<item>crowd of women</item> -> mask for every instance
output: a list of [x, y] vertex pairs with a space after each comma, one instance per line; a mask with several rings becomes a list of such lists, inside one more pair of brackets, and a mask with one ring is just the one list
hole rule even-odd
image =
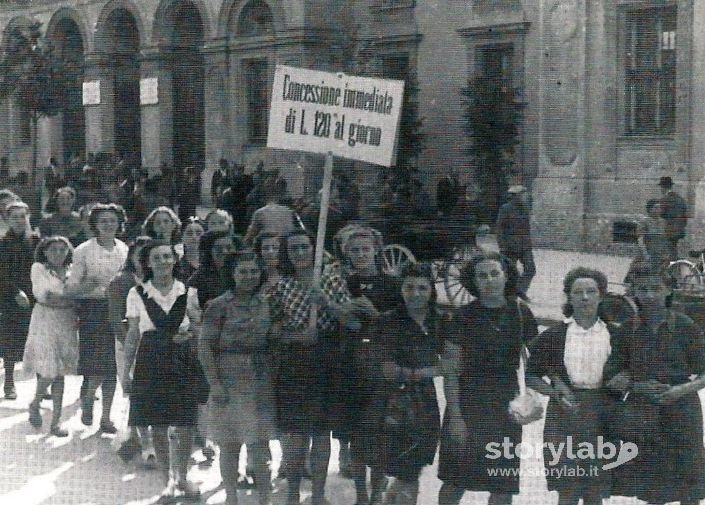
[[[705, 385], [705, 341], [701, 328], [669, 307], [669, 283], [656, 265], [646, 261], [632, 268], [632, 288], [639, 310], [634, 319], [618, 327], [602, 319], [600, 306], [608, 284], [604, 274], [589, 268], [575, 268], [564, 278], [565, 320], [540, 334], [530, 307], [516, 296], [517, 273], [509, 260], [496, 253], [479, 251], [462, 270], [462, 279], [475, 300], [451, 314], [437, 307], [433, 270], [426, 264], [409, 264], [398, 278], [384, 274], [379, 259], [383, 238], [377, 230], [358, 224], [347, 225], [336, 235], [335, 260], [328, 262], [318, 280], [314, 270], [315, 242], [290, 214], [276, 209], [274, 221], [262, 215], [245, 240], [233, 233], [231, 216], [222, 210], [182, 222], [169, 207], [156, 207], [142, 224], [142, 235], [127, 245], [119, 237], [126, 219], [116, 204], [94, 204], [84, 221], [72, 211], [73, 190], [61, 187], [55, 194], [57, 213], [44, 219], [37, 235], [29, 225], [29, 208], [10, 192], [0, 191], [0, 206], [9, 229], [0, 242], [0, 304], [6, 399], [16, 398], [13, 370], [17, 360], [37, 376], [36, 396], [29, 406], [29, 422], [38, 429], [44, 424], [39, 402], [48, 394], [53, 400], [50, 434], [60, 438], [69, 435], [60, 423], [64, 375], [82, 374], [81, 421], [92, 426], [96, 389], [101, 388], [101, 432], [116, 433], [110, 412], [118, 379], [130, 400], [129, 421], [135, 446], [152, 444], [165, 487], [160, 500], [198, 497], [198, 487], [186, 478], [192, 446], [199, 424], [219, 447], [221, 474], [229, 505], [237, 503], [239, 451], [245, 443], [260, 503], [271, 503], [270, 440], [280, 439], [284, 451], [280, 473], [287, 479], [287, 504], [299, 504], [302, 479], [311, 478], [313, 505], [324, 505], [332, 435], [341, 441], [341, 460], [355, 485], [357, 504], [416, 504], [421, 473], [439, 451], [440, 505], [458, 504], [465, 491], [489, 492], [489, 504], [510, 504], [519, 490], [521, 457], [490, 458], [492, 444], [521, 444], [523, 419], [508, 408], [519, 392], [518, 375], [534, 390], [549, 397], [544, 430], [544, 450], [569, 445], [636, 442], [638, 456], [608, 471], [596, 450], [577, 458], [568, 451], [546, 452], [544, 462], [549, 489], [559, 492], [559, 504], [598, 504], [609, 496], [634, 496], [653, 504], [676, 501], [692, 505], [705, 497], [703, 419], [697, 391]], [[443, 376], [447, 406], [442, 421], [433, 378]], [[632, 440], [622, 429], [630, 423], [639, 423]], [[206, 403], [207, 421], [199, 423], [200, 405]]]

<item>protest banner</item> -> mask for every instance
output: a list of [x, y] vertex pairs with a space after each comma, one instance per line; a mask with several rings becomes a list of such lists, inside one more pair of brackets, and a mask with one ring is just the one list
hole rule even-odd
[[[319, 284], [322, 268], [324, 245], [333, 168], [333, 155], [390, 167], [395, 163], [398, 131], [402, 105], [404, 81], [370, 78], [277, 65], [274, 77], [268, 129], [267, 147], [326, 154], [314, 263], [314, 286]], [[310, 319], [311, 328], [315, 327], [317, 308], [314, 304]]]

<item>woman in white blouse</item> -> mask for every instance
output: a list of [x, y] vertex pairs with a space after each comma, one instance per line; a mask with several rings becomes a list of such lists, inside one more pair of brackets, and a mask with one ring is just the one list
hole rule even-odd
[[[195, 499], [199, 494], [198, 488], [186, 480], [194, 428], [197, 420], [198, 400], [195, 391], [195, 349], [191, 348], [190, 322], [186, 312], [187, 293], [185, 285], [173, 277], [177, 256], [172, 245], [156, 241], [144, 246], [140, 254], [145, 281], [128, 292], [126, 315], [129, 325], [125, 348], [125, 368], [123, 376], [123, 387], [130, 397], [129, 426], [152, 426], [153, 441], [166, 486], [162, 494], [163, 502], [178, 496]], [[172, 428], [174, 446], [171, 452], [174, 459], [170, 459], [168, 428]]]
[[79, 356], [78, 373], [84, 376], [84, 384], [81, 389], [82, 423], [88, 426], [93, 425], [93, 412], [95, 392], [102, 384], [102, 416], [100, 422], [100, 431], [113, 434], [118, 431], [110, 419], [110, 414], [117, 382], [116, 374], [115, 347], [113, 332], [110, 325], [108, 302], [106, 292], [111, 280], [121, 269], [127, 258], [128, 246], [116, 237], [123, 227], [125, 220], [125, 215], [121, 206], [114, 204], [96, 204], [91, 210], [88, 219], [89, 226], [95, 237], [79, 245], [74, 251], [72, 273], [67, 282], [66, 294], [77, 299], [76, 310], [80, 321], [79, 330]]
[[598, 505], [611, 494], [611, 474], [601, 467], [608, 462], [602, 456], [614, 457], [616, 454], [600, 454], [599, 445], [608, 441], [608, 426], [611, 399], [605, 385], [619, 372], [618, 364], [610, 360], [615, 330], [599, 318], [600, 303], [607, 290], [607, 279], [602, 272], [580, 267], [570, 271], [564, 279], [564, 292], [568, 300], [564, 307], [565, 321], [549, 329], [531, 342], [529, 364], [527, 370], [527, 385], [549, 397], [544, 430], [544, 466], [549, 490], [559, 492], [559, 505], [577, 505], [582, 497], [584, 505]]

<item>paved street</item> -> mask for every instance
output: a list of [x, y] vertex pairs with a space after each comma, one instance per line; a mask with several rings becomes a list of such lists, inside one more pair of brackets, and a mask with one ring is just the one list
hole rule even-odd
[[[153, 503], [162, 487], [157, 472], [144, 469], [133, 463], [126, 465], [114, 454], [110, 437], [97, 435], [95, 427], [89, 430], [80, 423], [79, 397], [80, 377], [67, 378], [64, 418], [66, 427], [72, 434], [66, 440], [47, 436], [51, 402], [43, 401], [44, 428], [38, 433], [27, 422], [27, 405], [32, 396], [35, 380], [19, 369], [16, 374], [19, 399], [15, 401], [0, 401], [0, 505], [140, 505]], [[529, 293], [535, 313], [542, 318], [559, 318], [562, 301], [561, 280], [569, 269], [577, 265], [594, 266], [606, 272], [611, 282], [621, 280], [629, 262], [623, 258], [540, 250], [535, 252], [538, 272]], [[514, 504], [548, 505], [556, 503], [556, 495], [547, 493], [544, 478], [540, 476], [541, 462], [536, 457], [523, 460], [521, 495], [514, 499]], [[204, 465], [201, 453], [196, 451], [190, 477], [199, 483], [204, 496], [200, 503], [214, 505], [224, 502], [217, 462], [210, 466]], [[331, 458], [328, 497], [332, 505], [350, 505], [354, 502], [352, 482], [338, 477], [336, 443]], [[440, 482], [436, 477], [436, 465], [424, 471], [419, 504], [435, 504]], [[542, 420], [525, 427], [525, 441], [539, 444], [542, 428]], [[119, 390], [113, 418], [124, 426], [126, 420], [126, 403]], [[462, 503], [466, 505], [486, 503], [487, 494], [467, 492]], [[280, 483], [275, 496], [275, 504], [284, 504], [284, 483]], [[279, 444], [273, 444], [274, 468], [278, 467], [280, 456]], [[626, 499], [612, 499], [610, 505], [637, 503]], [[245, 493], [241, 492], [241, 503], [252, 503]], [[99, 418], [100, 402], [96, 402], [96, 418]]]

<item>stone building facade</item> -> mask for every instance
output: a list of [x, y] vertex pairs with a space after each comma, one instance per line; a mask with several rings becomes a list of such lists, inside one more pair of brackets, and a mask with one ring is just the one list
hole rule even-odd
[[[526, 104], [516, 162], [521, 169], [516, 179], [532, 189], [533, 236], [537, 245], [618, 253], [633, 248], [614, 233], [642, 215], [647, 199], [659, 196], [658, 178], [670, 175], [692, 208], [690, 241], [703, 243], [705, 154], [705, 38], [705, 3], [698, 0], [88, 0], [13, 0], [0, 5], [0, 33], [17, 24], [40, 20], [53, 44], [82, 63], [80, 79], [64, 115], [42, 119], [37, 140], [42, 163], [52, 154], [61, 160], [71, 152], [135, 152], [144, 168], [156, 172], [160, 166], [205, 162], [203, 195], [207, 198], [210, 175], [221, 157], [244, 163], [251, 170], [260, 159], [286, 176], [293, 196], [315, 192], [323, 160], [318, 156], [266, 149], [267, 107], [276, 63], [399, 78], [413, 68], [418, 79], [418, 101], [427, 145], [418, 163], [430, 194], [437, 179], [454, 166], [466, 183], [472, 180], [473, 167], [464, 152], [463, 105], [460, 92], [471, 76], [481, 74], [509, 79]], [[32, 138], [23, 113], [9, 103], [0, 105], [0, 156], [6, 156], [12, 171], [30, 164]], [[355, 174], [365, 203], [373, 202], [379, 189], [376, 167], [340, 160], [339, 165]], [[81, 94], [85, 85], [92, 96], [84, 106]]]

